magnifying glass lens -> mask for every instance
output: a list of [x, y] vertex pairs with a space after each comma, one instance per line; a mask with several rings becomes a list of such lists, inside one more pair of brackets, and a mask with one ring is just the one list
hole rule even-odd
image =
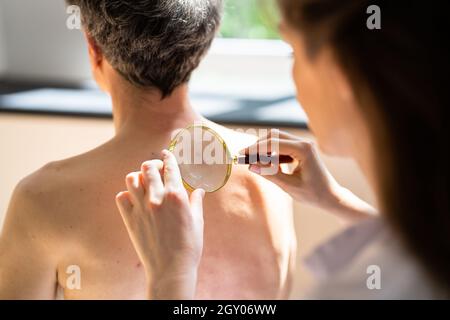
[[194, 126], [180, 131], [171, 144], [170, 149], [177, 159], [184, 184], [189, 189], [193, 190], [198, 188], [202, 188], [207, 192], [212, 192], [216, 191], [226, 184], [231, 172], [231, 165], [230, 156], [225, 143], [220, 136], [211, 129], [207, 127], [199, 126]]

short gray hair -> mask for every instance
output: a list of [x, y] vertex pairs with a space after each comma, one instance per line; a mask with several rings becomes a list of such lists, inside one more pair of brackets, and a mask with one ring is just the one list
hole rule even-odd
[[112, 67], [135, 86], [159, 89], [164, 97], [170, 95], [176, 87], [189, 81], [192, 71], [197, 68], [202, 58], [209, 48], [219, 27], [222, 14], [222, 0], [68, 0], [68, 4], [80, 6], [83, 25], [88, 34], [93, 38]]

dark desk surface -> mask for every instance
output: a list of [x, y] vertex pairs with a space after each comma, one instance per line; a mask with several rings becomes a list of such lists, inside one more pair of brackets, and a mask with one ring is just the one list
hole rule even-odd
[[[112, 116], [109, 97], [96, 89], [82, 87], [75, 85], [70, 85], [46, 83], [27, 83], [0, 79], [0, 112], [28, 113], [33, 114], [48, 114], [69, 116], [111, 118]], [[284, 127], [307, 128], [307, 119], [304, 113], [293, 96], [282, 96], [270, 99], [258, 99], [246, 97], [238, 97], [220, 95], [204, 94], [197, 92], [191, 92], [192, 103], [201, 114], [212, 121], [224, 124], [264, 126], [269, 127]]]

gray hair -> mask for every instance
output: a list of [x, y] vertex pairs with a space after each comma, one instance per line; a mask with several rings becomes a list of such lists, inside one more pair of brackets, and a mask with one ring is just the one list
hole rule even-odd
[[68, 0], [68, 4], [80, 6], [83, 25], [89, 36], [93, 38], [105, 57], [115, 70], [135, 86], [147, 88], [156, 88], [160, 90], [163, 97], [170, 95], [176, 87], [189, 81], [192, 71], [197, 68], [202, 58], [209, 48], [219, 27], [222, 13], [222, 0]]

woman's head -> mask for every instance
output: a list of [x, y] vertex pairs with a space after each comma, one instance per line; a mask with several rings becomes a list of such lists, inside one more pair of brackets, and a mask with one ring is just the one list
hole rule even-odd
[[131, 0], [67, 0], [69, 4], [76, 5], [80, 8], [83, 25], [88, 39], [91, 64], [94, 76], [98, 83], [104, 90], [108, 91], [108, 82], [118, 73], [135, 87], [159, 90], [163, 97], [170, 95], [178, 86], [187, 82], [209, 48], [219, 27], [222, 13], [222, 0], [192, 0], [188, 1], [182, 0], [139, 1]]
[[449, 122], [444, 111], [449, 107], [448, 78], [450, 71], [446, 62], [450, 54], [439, 35], [439, 31], [445, 30], [446, 12], [437, 2], [427, 3], [416, 1], [376, 1], [381, 10], [381, 29], [370, 30], [365, 23], [369, 17], [366, 10], [374, 1], [336, 0], [279, 0], [284, 18], [282, 28], [288, 41], [292, 43], [295, 53], [294, 77], [297, 85], [299, 98], [310, 118], [311, 128], [318, 137], [319, 145], [326, 151], [354, 156], [355, 145], [369, 142], [372, 148], [372, 163], [376, 164], [376, 186], [386, 217], [401, 235], [407, 245], [440, 284], [446, 289], [450, 289], [450, 218], [448, 189], [449, 173]]
[[[316, 136], [320, 147], [324, 152], [332, 155], [345, 156], [352, 154], [352, 136], [348, 133], [358, 130], [362, 134], [364, 127], [361, 123], [362, 117], [360, 113], [348, 80], [338, 64], [329, 45], [322, 48], [318, 53], [311, 56], [305, 43], [305, 36], [291, 27], [284, 21], [280, 26], [280, 31], [287, 42], [291, 44], [294, 56], [293, 71], [293, 76], [297, 89], [297, 98], [301, 103], [309, 118], [309, 128]], [[352, 129], [346, 125], [352, 124]]]

